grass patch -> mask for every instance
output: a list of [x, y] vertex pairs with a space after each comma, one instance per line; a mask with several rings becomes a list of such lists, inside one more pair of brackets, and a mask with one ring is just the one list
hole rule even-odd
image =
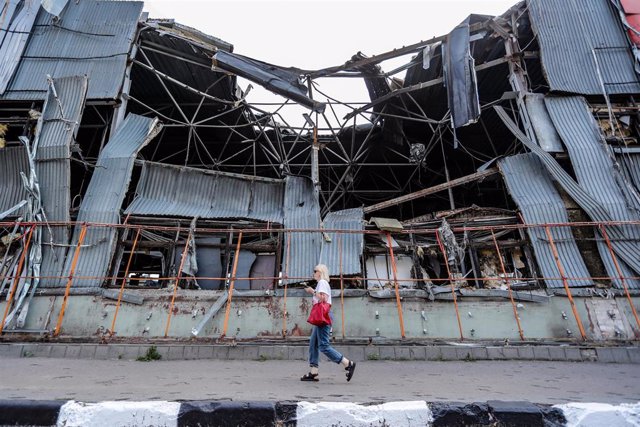
[[379, 354], [375, 353], [371, 353], [367, 355], [367, 360], [374, 361], [380, 360], [380, 358]]
[[136, 359], [137, 361], [146, 362], [161, 360], [162, 356], [157, 350], [157, 346], [150, 346], [144, 356], [141, 356]]

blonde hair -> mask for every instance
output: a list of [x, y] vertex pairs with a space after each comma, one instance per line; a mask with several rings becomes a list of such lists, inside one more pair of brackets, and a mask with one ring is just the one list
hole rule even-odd
[[327, 266], [323, 264], [317, 264], [314, 269], [318, 271], [320, 274], [321, 279], [322, 279], [328, 282], [330, 281], [329, 271]]

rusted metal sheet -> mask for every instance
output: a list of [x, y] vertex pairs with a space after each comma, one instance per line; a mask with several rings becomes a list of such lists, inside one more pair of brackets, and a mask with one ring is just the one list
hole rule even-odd
[[[567, 223], [569, 219], [564, 204], [543, 165], [534, 154], [529, 153], [505, 158], [500, 160], [498, 164], [503, 175], [509, 192], [519, 208], [526, 224]], [[569, 287], [593, 286], [592, 280], [578, 280], [590, 277], [589, 273], [569, 227], [551, 227], [550, 231], [559, 256], [559, 261], [565, 272]], [[551, 288], [564, 287], [563, 283], [560, 279], [561, 275], [553, 255], [551, 245], [545, 231], [544, 227], [528, 227], [527, 232], [531, 241], [538, 266], [547, 286]]]

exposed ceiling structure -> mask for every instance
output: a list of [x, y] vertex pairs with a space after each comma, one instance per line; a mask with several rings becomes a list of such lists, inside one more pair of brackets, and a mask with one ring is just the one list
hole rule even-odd
[[[32, 248], [49, 248], [30, 256], [29, 269], [45, 278], [32, 287], [64, 287], [68, 276], [79, 275], [73, 287], [96, 287], [114, 283], [137, 244], [147, 248], [145, 261], [158, 277], [175, 277], [197, 264], [196, 245], [216, 253], [216, 272], [228, 272], [241, 248], [253, 257], [242, 266], [249, 275], [265, 253], [280, 284], [300, 282], [320, 259], [349, 276], [367, 277], [365, 258], [397, 247], [396, 254], [411, 257], [411, 281], [436, 285], [457, 280], [480, 287], [487, 278], [488, 251], [508, 254], [509, 274], [524, 287], [606, 287], [640, 289], [640, 200], [638, 182], [639, 95], [637, 28], [628, 27], [625, 9], [615, 0], [525, 0], [499, 16], [472, 15], [446, 35], [369, 57], [358, 53], [343, 64], [319, 70], [280, 67], [236, 53], [230, 43], [169, 20], [148, 20], [140, 2], [93, 0], [59, 3], [53, 14], [35, 2], [5, 1], [0, 29], [0, 123], [0, 221], [8, 234], [19, 217], [62, 229], [35, 234]], [[319, 78], [363, 78], [371, 98], [367, 105], [350, 106], [350, 114], [340, 118], [334, 109], [344, 100], [317, 101]], [[250, 104], [235, 78], [243, 77], [309, 110], [303, 127], [289, 126], [279, 109]], [[388, 73], [380, 66], [386, 59], [410, 56], [405, 65]], [[365, 234], [371, 229], [398, 233], [394, 242]], [[244, 239], [233, 233], [241, 228], [264, 230]], [[570, 223], [592, 223], [584, 233], [561, 224]], [[203, 238], [198, 228], [226, 229]], [[324, 228], [355, 232], [346, 236], [320, 230]], [[302, 230], [274, 237], [270, 230]], [[65, 139], [47, 142], [56, 130]], [[151, 227], [136, 233], [125, 225]], [[507, 272], [492, 271], [492, 280]], [[77, 248], [87, 245], [78, 261]], [[393, 218], [395, 224], [371, 218]]]

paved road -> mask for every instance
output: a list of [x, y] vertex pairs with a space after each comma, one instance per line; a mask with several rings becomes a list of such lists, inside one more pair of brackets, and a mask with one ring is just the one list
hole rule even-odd
[[139, 362], [135, 361], [38, 358], [0, 358], [0, 399], [43, 399], [91, 401], [110, 400], [193, 400], [216, 399], [251, 400], [293, 400], [363, 402], [409, 400], [448, 401], [525, 400], [538, 403], [589, 402], [618, 403], [640, 401], [640, 365], [621, 364], [515, 361], [477, 362], [448, 362], [370, 361], [359, 363], [353, 381], [347, 384], [342, 368], [326, 362], [321, 367], [321, 381], [317, 383], [302, 383], [299, 378], [306, 370], [306, 364], [298, 361], [229, 361], [211, 360]]

